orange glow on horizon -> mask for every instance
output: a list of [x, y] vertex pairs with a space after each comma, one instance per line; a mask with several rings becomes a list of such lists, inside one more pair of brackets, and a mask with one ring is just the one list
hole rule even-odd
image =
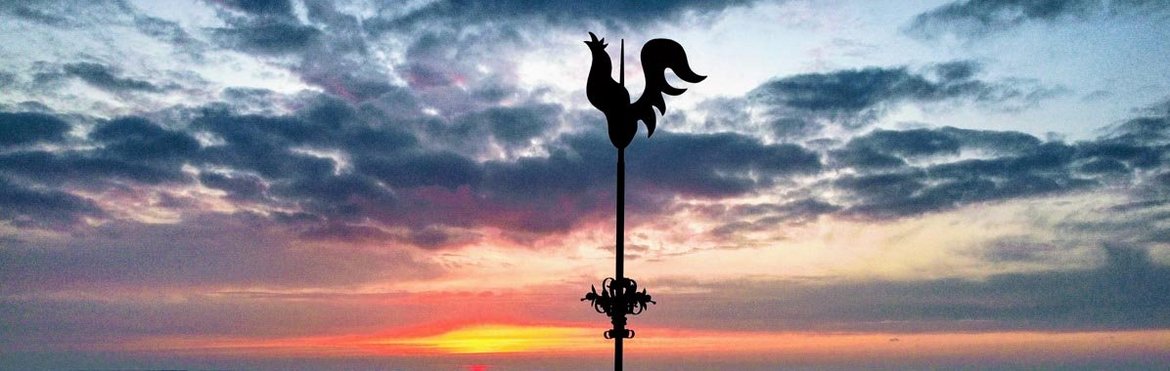
[[403, 339], [390, 339], [375, 341], [374, 344], [384, 345], [417, 347], [425, 349], [431, 349], [450, 354], [513, 353], [524, 352], [529, 353], [554, 351], [560, 349], [575, 349], [588, 342], [586, 339], [596, 335], [596, 331], [576, 327], [530, 326], [490, 324], [464, 327], [451, 330], [438, 335]]
[[[1027, 332], [941, 333], [823, 333], [801, 332], [741, 332], [655, 328], [639, 328], [637, 337], [627, 342], [626, 353], [634, 357], [708, 358], [732, 358], [746, 356], [779, 364], [824, 359], [860, 362], [901, 359], [906, 360], [959, 359], [1008, 360], [1017, 359], [1054, 361], [1100, 357], [1170, 354], [1170, 330], [1099, 332]], [[430, 331], [411, 329], [405, 332], [359, 335], [270, 339], [224, 338], [153, 338], [124, 343], [105, 350], [190, 354], [208, 354], [259, 357], [439, 357], [472, 355], [514, 358], [561, 356], [605, 357], [611, 355], [613, 342], [601, 338], [601, 328], [569, 325], [533, 325], [497, 323], [431, 327]]]

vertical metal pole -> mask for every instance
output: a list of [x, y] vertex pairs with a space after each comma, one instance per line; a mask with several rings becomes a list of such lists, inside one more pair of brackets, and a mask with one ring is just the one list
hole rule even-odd
[[[616, 298], [625, 298], [624, 287], [624, 211], [625, 171], [624, 148], [618, 148], [616, 199], [616, 213], [615, 282], [619, 286], [614, 293]], [[622, 350], [625, 331], [625, 304], [618, 300], [614, 304], [615, 308], [613, 322], [615, 333], [615, 371], [621, 371], [623, 360]], [[619, 82], [624, 88], [624, 37], [620, 43], [619, 74]]]
[[621, 41], [620, 46], [619, 69], [619, 82], [624, 88], [624, 37]]
[[[617, 184], [616, 197], [617, 201], [616, 220], [616, 267], [615, 279], [612, 283], [618, 287], [613, 292], [614, 298], [625, 298], [624, 287], [624, 188], [625, 182], [624, 176], [625, 170], [624, 149], [618, 149], [617, 178]], [[625, 310], [626, 304], [621, 300], [615, 300], [612, 322], [614, 330], [615, 350], [615, 371], [622, 371], [622, 352], [626, 321]]]

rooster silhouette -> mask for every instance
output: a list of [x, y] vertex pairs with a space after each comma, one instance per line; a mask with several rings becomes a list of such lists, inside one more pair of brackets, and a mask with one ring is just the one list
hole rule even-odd
[[605, 50], [607, 45], [604, 39], [598, 40], [595, 34], [589, 32], [591, 40], [585, 42], [592, 53], [592, 64], [588, 77], [586, 89], [587, 98], [592, 105], [603, 112], [607, 120], [611, 142], [619, 149], [624, 149], [633, 139], [637, 131], [637, 121], [641, 120], [647, 127], [648, 137], [652, 135], [656, 126], [656, 115], [653, 108], [657, 108], [660, 114], [665, 114], [665, 102], [662, 94], [678, 96], [687, 90], [673, 87], [666, 82], [665, 69], [669, 68], [682, 80], [691, 83], [703, 81], [706, 77], [697, 74], [691, 70], [684, 50], [681, 45], [671, 39], [654, 39], [647, 42], [643, 47], [640, 54], [645, 80], [645, 89], [637, 101], [631, 104], [629, 93], [624, 85], [612, 79], [612, 66], [609, 55]]

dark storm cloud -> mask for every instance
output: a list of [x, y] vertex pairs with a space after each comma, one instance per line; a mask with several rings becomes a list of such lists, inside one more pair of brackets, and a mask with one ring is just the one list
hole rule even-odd
[[52, 115], [29, 112], [0, 112], [0, 146], [8, 146], [26, 144], [41, 141], [46, 141], [50, 142], [62, 140], [70, 128], [66, 122]]
[[841, 202], [851, 205], [842, 211], [846, 214], [880, 218], [894, 218], [950, 209], [968, 204], [1087, 190], [1110, 185], [1131, 185], [1129, 196], [1141, 199], [1167, 194], [1157, 176], [1169, 173], [1166, 168], [1170, 154], [1170, 111], [1158, 107], [1148, 110], [1148, 115], [1131, 119], [1108, 129], [1105, 135], [1096, 139], [1076, 142], [1044, 141], [1024, 133], [961, 129], [949, 127], [905, 130], [878, 130], [853, 138], [843, 146], [829, 151], [830, 166], [851, 168], [857, 173], [832, 179], [832, 185], [848, 195]]
[[982, 104], [1015, 106], [1028, 105], [1057, 93], [1058, 89], [1046, 88], [1024, 81], [988, 82], [974, 78], [980, 66], [972, 61], [958, 61], [931, 66], [920, 73], [904, 67], [887, 68], [873, 67], [824, 73], [803, 74], [778, 79], [762, 84], [747, 95], [750, 100], [765, 107], [772, 129], [781, 137], [803, 137], [815, 134], [826, 124], [831, 123], [854, 129], [867, 125], [878, 119], [893, 105], [904, 102], [928, 103], [949, 100], [968, 100]]
[[994, 156], [1016, 155], [1036, 150], [1041, 144], [1041, 140], [1030, 135], [1016, 132], [962, 129], [951, 127], [933, 129], [889, 130], [876, 130], [852, 139], [842, 148], [831, 151], [834, 160], [840, 165], [864, 169], [894, 168], [906, 165], [908, 159], [959, 155], [962, 149]]
[[188, 160], [199, 151], [199, 144], [187, 134], [164, 129], [152, 122], [138, 117], [126, 117], [99, 123], [88, 137], [101, 146], [97, 148], [60, 151], [27, 150], [2, 154], [1, 167], [10, 174], [22, 176], [27, 179], [48, 184], [70, 183], [79, 186], [98, 185], [110, 180], [125, 180], [148, 184], [185, 181], [187, 177], [181, 173], [180, 166], [183, 160]]
[[1016, 155], [1033, 150], [1042, 144], [1041, 140], [1031, 135], [1019, 132], [965, 129], [950, 127], [944, 127], [938, 130], [956, 141], [965, 149], [973, 150], [995, 155]]
[[241, 1], [229, 0], [217, 3], [247, 15], [242, 16], [228, 12], [219, 12], [220, 17], [227, 23], [228, 27], [211, 29], [217, 41], [227, 47], [262, 55], [294, 55], [301, 56], [332, 36], [313, 26], [303, 25], [292, 13], [292, 3], [287, 0], [279, 0]]
[[[483, 180], [499, 177], [491, 173], [512, 165], [475, 162], [465, 154], [439, 150], [424, 149], [414, 137], [391, 126], [371, 126], [365, 114], [340, 101], [327, 99], [292, 116], [236, 115], [225, 111], [207, 110], [193, 121], [192, 128], [208, 131], [223, 139], [225, 144], [204, 148], [201, 158], [208, 163], [259, 176], [224, 174], [204, 174], [201, 179], [209, 186], [229, 191], [233, 198], [253, 199], [261, 189], [276, 202], [291, 202], [335, 225], [315, 228], [307, 237], [327, 238], [347, 235], [351, 232], [372, 231], [349, 224], [372, 220], [387, 226], [407, 226], [415, 230], [404, 241], [430, 247], [459, 239], [441, 238], [425, 229], [441, 225], [473, 226], [518, 223], [535, 226], [546, 214], [521, 212], [528, 203], [542, 204], [544, 199], [570, 197], [563, 193], [537, 194], [530, 200], [498, 198], [509, 192], [492, 188]], [[482, 141], [493, 137], [493, 132], [513, 141], [533, 134], [511, 128], [518, 123], [504, 121], [533, 118], [524, 109], [515, 109], [486, 114], [481, 127], [472, 128], [486, 135], [462, 137], [467, 141]], [[336, 152], [346, 156], [351, 167], [342, 169], [332, 160], [294, 151], [290, 148], [305, 148]], [[538, 107], [535, 112], [550, 111], [549, 115], [559, 112], [559, 107]], [[541, 183], [543, 174], [522, 170]], [[569, 226], [573, 222], [563, 222], [556, 225]], [[561, 168], [574, 169], [571, 164]], [[525, 177], [521, 182], [534, 181]]]
[[[418, 236], [397, 236], [398, 240], [427, 248], [459, 239], [425, 238], [427, 231], [493, 226], [515, 231], [542, 232], [565, 231], [582, 222], [610, 214], [614, 155], [599, 121], [585, 131], [551, 138], [543, 145], [549, 155], [477, 162], [468, 151], [448, 151], [456, 142], [520, 144], [543, 134], [566, 115], [577, 115], [552, 104], [528, 104], [472, 112], [441, 125], [451, 139], [426, 145], [400, 125], [388, 125], [386, 120], [415, 121], [419, 118], [390, 118], [323, 94], [292, 115], [237, 114], [215, 105], [193, 111], [195, 117], [184, 130], [171, 130], [137, 116], [99, 122], [87, 136], [96, 148], [55, 152], [32, 150], [5, 153], [1, 166], [14, 180], [51, 187], [66, 185], [100, 188], [122, 181], [143, 185], [196, 182], [225, 191], [230, 200], [300, 208], [306, 217], [283, 221], [309, 238], [360, 236], [363, 224], [373, 222], [382, 227], [406, 227]], [[1078, 143], [1044, 142], [1027, 134], [950, 128], [872, 131], [826, 152], [826, 161], [818, 151], [787, 143], [766, 144], [750, 136], [732, 133], [694, 134], [663, 132], [650, 139], [654, 144], [629, 148], [629, 208], [634, 214], [660, 212], [675, 195], [710, 198], [738, 196], [770, 189], [779, 182], [845, 167], [853, 169], [842, 176], [832, 176], [800, 190], [807, 202], [780, 205], [762, 215], [733, 215], [727, 230], [762, 228], [767, 224], [802, 222], [826, 213], [880, 219], [921, 215], [976, 203], [1060, 193], [1137, 180], [1136, 168], [1158, 175], [1166, 149], [1159, 138], [1167, 129], [1164, 116], [1149, 116], [1118, 125], [1107, 137]], [[202, 132], [222, 143], [201, 147], [190, 132]], [[817, 199], [818, 187], [832, 187], [841, 191], [835, 198]], [[64, 128], [58, 124], [41, 136], [58, 141]], [[183, 163], [202, 169], [195, 179], [181, 171]], [[39, 119], [55, 122], [53, 116], [40, 114]]]
[[[892, 171], [865, 173], [840, 177], [833, 181], [834, 186], [852, 196], [854, 204], [844, 212], [878, 218], [893, 218], [949, 209], [973, 203], [1043, 195], [1090, 188], [1102, 184], [1099, 180], [1074, 173], [1071, 168], [1077, 159], [1075, 147], [1057, 142], [1048, 142], [1022, 154], [979, 159], [967, 159], [921, 167], [899, 167], [885, 163], [875, 165], [865, 162], [853, 162], [854, 166], [866, 164], [873, 168], [898, 167]], [[887, 154], [889, 158], [897, 158]]]
[[0, 220], [10, 221], [14, 226], [59, 229], [70, 227], [80, 222], [82, 218], [87, 216], [98, 217], [103, 215], [103, 211], [91, 201], [66, 192], [50, 189], [43, 189], [27, 188], [11, 182], [7, 179], [0, 177]]
[[822, 166], [819, 156], [813, 152], [794, 144], [765, 144], [752, 137], [734, 133], [690, 134], [663, 132], [654, 136], [652, 145], [633, 147], [629, 149], [629, 168], [639, 174], [633, 181], [640, 187], [662, 187], [681, 194], [712, 197], [722, 197], [741, 194], [770, 187], [775, 179], [796, 175], [812, 174], [820, 171]]
[[89, 84], [95, 87], [105, 90], [114, 92], [133, 91], [138, 91], [155, 92], [163, 89], [147, 81], [120, 77], [117, 76], [112, 68], [106, 65], [96, 63], [82, 62], [63, 65], [63, 69], [66, 74], [77, 77]]
[[169, 182], [184, 182], [188, 180], [178, 167], [179, 163], [171, 162], [138, 161], [96, 151], [52, 152], [33, 150], [0, 154], [0, 169], [8, 175], [22, 178], [31, 182], [52, 186], [67, 184], [85, 188], [104, 188], [110, 186], [112, 181], [129, 181], [142, 184], [159, 184]]
[[1149, 145], [1166, 144], [1170, 143], [1170, 112], [1131, 119], [1112, 129], [1108, 138], [1110, 142], [1129, 143], [1140, 145]]
[[[228, 26], [211, 30], [214, 40], [223, 46], [263, 57], [277, 57], [277, 63], [300, 77], [304, 81], [318, 86], [334, 95], [355, 103], [377, 98], [386, 93], [400, 93], [401, 88], [389, 84], [393, 79], [382, 65], [371, 65], [367, 35], [357, 17], [337, 10], [335, 1], [308, 1], [304, 3], [308, 22], [303, 22], [294, 15], [292, 4], [287, 1], [262, 1], [258, 2], [228, 2], [225, 6], [245, 13], [222, 11], [217, 13]], [[399, 99], [403, 94], [395, 94]]]
[[538, 21], [550, 24], [578, 24], [584, 22], [598, 22], [611, 26], [627, 26], [644, 25], [658, 21], [673, 20], [685, 14], [701, 15], [718, 13], [728, 8], [749, 4], [753, 2], [742, 0], [719, 2], [692, 0], [682, 0], [647, 2], [632, 2], [611, 0], [590, 2], [558, 1], [536, 2], [511, 0], [486, 2], [459, 0], [435, 1], [407, 14], [394, 17], [380, 17], [364, 21], [368, 30], [375, 33], [390, 29], [399, 29], [434, 23], [447, 24], [464, 23], [477, 24], [490, 22], [509, 21], [531, 22]]
[[[0, 112], [0, 131], [8, 146], [41, 142], [54, 142], [65, 147], [60, 150], [46, 150], [33, 147], [10, 150], [0, 154], [0, 170], [4, 174], [6, 191], [10, 199], [2, 218], [34, 226], [53, 226], [65, 222], [75, 222], [85, 216], [99, 216], [104, 215], [93, 202], [73, 195], [68, 189], [99, 190], [130, 185], [159, 185], [169, 183], [185, 183], [191, 180], [180, 170], [183, 162], [196, 160], [200, 150], [198, 142], [185, 133], [165, 129], [143, 118], [127, 117], [99, 122], [88, 135], [90, 147], [73, 148], [71, 142], [64, 141], [64, 135], [71, 127], [59, 116], [41, 113], [18, 113]], [[33, 212], [39, 204], [43, 211]]]
[[293, 14], [293, 7], [289, 0], [226, 0], [217, 2], [233, 9], [236, 9], [253, 15], [266, 16], [280, 16], [291, 17]]
[[394, 187], [400, 187], [439, 186], [454, 189], [460, 186], [477, 186], [483, 176], [481, 168], [474, 162], [467, 158], [455, 153], [414, 153], [398, 157], [362, 157], [355, 167], [361, 172], [385, 182]]
[[320, 39], [322, 32], [315, 27], [297, 24], [288, 20], [268, 19], [241, 21], [231, 27], [217, 29], [213, 30], [219, 41], [226, 46], [236, 49], [260, 54], [275, 55], [301, 53], [306, 51], [309, 47]]
[[206, 44], [202, 41], [198, 40], [185, 30], [179, 23], [155, 17], [136, 14], [134, 18], [134, 25], [136, 29], [144, 34], [165, 42], [169, 43], [178, 49], [187, 52], [194, 56], [199, 57], [206, 49]]
[[[627, 171], [631, 173], [627, 180], [631, 183], [631, 192], [648, 196], [658, 193], [714, 197], [737, 195], [765, 188], [776, 178], [813, 173], [820, 169], [819, 157], [814, 153], [793, 145], [780, 144], [768, 145], [748, 136], [732, 133], [688, 134], [665, 131], [654, 135], [652, 145], [630, 147], [627, 156]], [[519, 197], [544, 194], [568, 195], [606, 190], [612, 187], [613, 167], [617, 157], [602, 130], [592, 130], [579, 135], [563, 137], [563, 150], [556, 150], [548, 158], [528, 158], [509, 163], [488, 163], [489, 188], [492, 194], [514, 194]]]
[[529, 103], [508, 107], [491, 107], [457, 116], [449, 122], [432, 121], [424, 129], [431, 140], [439, 142], [448, 148], [460, 149], [461, 153], [482, 153], [494, 145], [507, 151], [528, 147], [533, 140], [558, 127], [563, 110], [560, 105], [539, 103]]
[[414, 137], [389, 128], [383, 131], [376, 131], [365, 125], [346, 119], [346, 114], [353, 114], [349, 107], [324, 104], [302, 112], [307, 117], [291, 116], [269, 116], [256, 114], [240, 115], [218, 108], [206, 108], [191, 123], [192, 128], [209, 132], [223, 139], [227, 144], [203, 148], [202, 159], [209, 163], [222, 165], [272, 178], [319, 178], [333, 175], [339, 165], [330, 159], [295, 151], [293, 148], [344, 149], [351, 145], [361, 149], [371, 141], [380, 141], [381, 150], [391, 152], [414, 145]]
[[[309, 219], [299, 218], [289, 220], [291, 224], [361, 222], [369, 217], [386, 223], [411, 217], [397, 213], [401, 210], [394, 188], [442, 184], [457, 185], [463, 182], [459, 174], [439, 165], [467, 163], [466, 159], [456, 156], [423, 152], [412, 135], [394, 127], [375, 127], [360, 119], [359, 113], [346, 103], [327, 98], [312, 104], [293, 116], [239, 115], [220, 109], [206, 109], [191, 122], [194, 129], [207, 131], [224, 140], [224, 144], [204, 148], [200, 158], [204, 163], [231, 170], [227, 173], [203, 172], [200, 179], [208, 186], [225, 190], [235, 199], [296, 205], [308, 213]], [[346, 225], [324, 226], [309, 226], [319, 231], [305, 234], [315, 238], [335, 236], [345, 231]], [[333, 159], [298, 151], [297, 148], [335, 153], [349, 159], [351, 169]]]
[[918, 130], [895, 131], [877, 130], [862, 137], [851, 140], [849, 144], [859, 147], [870, 148], [876, 151], [906, 157], [916, 157], [936, 155], [957, 155], [961, 144], [957, 139], [945, 132], [926, 129], [916, 129]]
[[917, 15], [906, 29], [912, 35], [927, 39], [935, 38], [942, 34], [955, 34], [961, 37], [980, 37], [991, 33], [1004, 31], [1031, 22], [1050, 22], [1068, 19], [1086, 19], [1091, 17], [1158, 12], [1170, 10], [1166, 2], [1155, 0], [1122, 0], [1118, 1], [1094, 0], [964, 0], [950, 3]]
[[0, 12], [22, 19], [47, 25], [61, 27], [69, 24], [69, 20], [65, 18], [36, 8], [20, 2], [5, 2], [0, 4]]
[[222, 190], [228, 193], [228, 197], [237, 200], [258, 200], [262, 198], [268, 187], [260, 177], [245, 174], [235, 175], [229, 175], [212, 172], [205, 172], [200, 174], [199, 179], [200, 183], [207, 187]]
[[648, 324], [668, 323], [695, 327], [746, 330], [885, 331], [945, 331], [1043, 330], [1072, 331], [1159, 328], [1170, 327], [1170, 267], [1151, 263], [1147, 251], [1137, 247], [1107, 245], [1101, 250], [1105, 264], [1092, 270], [1050, 271], [993, 275], [984, 280], [942, 279], [914, 281], [885, 281], [855, 282], [811, 279], [779, 282], [729, 282], [704, 285], [682, 282], [666, 284], [712, 290], [701, 294], [673, 294], [672, 300], [689, 305], [656, 307], [658, 315], [645, 318]]
[[[656, 213], [666, 206], [662, 203], [678, 195], [709, 197], [725, 197], [758, 191], [771, 185], [777, 179], [816, 171], [820, 165], [817, 155], [797, 147], [785, 145], [766, 145], [753, 138], [737, 134], [682, 134], [662, 132], [655, 135], [653, 146], [630, 147], [627, 167], [630, 190], [627, 196], [627, 207], [634, 213]], [[485, 184], [482, 192], [490, 199], [515, 208], [529, 210], [517, 223], [535, 231], [556, 231], [572, 227], [576, 222], [611, 215], [613, 167], [617, 157], [602, 130], [592, 130], [579, 135], [566, 136], [547, 158], [523, 158], [513, 162], [493, 162], [485, 164]]]
[[387, 95], [387, 100], [393, 100], [398, 106], [413, 107], [415, 98], [411, 92], [401, 87], [389, 84], [390, 78], [381, 72], [367, 71], [368, 67], [364, 67], [359, 64], [346, 61], [334, 61], [338, 65], [314, 64], [308, 66], [306, 70], [302, 71], [302, 77], [305, 81], [320, 86], [330, 93], [353, 102], [359, 102], [377, 98]]
[[259, 88], [230, 87], [220, 91], [220, 99], [224, 105], [230, 107], [233, 111], [250, 112], [257, 112], [272, 113], [278, 105], [280, 95], [272, 90]]
[[1170, 165], [1170, 136], [1170, 102], [1164, 102], [1147, 110], [1148, 115], [1131, 119], [1109, 129], [1106, 135], [1098, 141], [1080, 145], [1080, 151], [1088, 156], [1092, 156], [1101, 162], [1086, 164], [1088, 171], [1098, 170], [1102, 173], [1116, 179], [1119, 165], [1124, 167], [1127, 175], [1131, 172], [1141, 174], [1133, 192], [1138, 201], [1163, 200], [1170, 196]]
[[[600, 131], [590, 131], [585, 134], [562, 137], [559, 145], [551, 147], [551, 153], [546, 157], [528, 157], [509, 162], [489, 162], [484, 164], [485, 175], [483, 192], [498, 202], [509, 205], [527, 205], [537, 211], [532, 214], [526, 214], [517, 222], [536, 230], [563, 230], [572, 226], [576, 221], [593, 217], [607, 209], [602, 207], [604, 200], [611, 199], [613, 170], [612, 165], [616, 160], [616, 155], [605, 149], [613, 148]], [[557, 208], [570, 208], [568, 213], [556, 212]]]
[[518, 69], [522, 64], [514, 53], [500, 53], [501, 50], [528, 50], [531, 39], [521, 36], [517, 27], [504, 27], [472, 28], [466, 30], [441, 28], [413, 33], [401, 62], [393, 67], [395, 71], [424, 107], [445, 119], [452, 120], [460, 116], [518, 102], [528, 105], [543, 93], [543, 89], [530, 90], [518, 87], [521, 78]]
[[302, 23], [298, 18], [287, 16], [266, 16], [255, 18], [242, 18], [226, 17], [225, 21], [233, 27], [221, 31], [237, 34], [237, 38], [248, 42], [231, 44], [244, 51], [266, 55], [277, 55], [287, 58], [286, 67], [306, 82], [317, 85], [326, 91], [350, 102], [356, 103], [390, 95], [392, 100], [413, 99], [413, 93], [390, 83], [396, 77], [381, 63], [371, 63], [371, 45], [358, 17], [338, 11], [336, 1], [306, 1], [305, 5], [309, 23]]
[[187, 133], [168, 130], [146, 119], [132, 116], [115, 119], [101, 123], [89, 134], [90, 138], [105, 145], [101, 151], [110, 156], [132, 161], [175, 160], [188, 160], [200, 150], [200, 144]]
[[[404, 213], [398, 195], [391, 189], [381, 184], [373, 177], [359, 174], [350, 174], [310, 176], [295, 173], [286, 178], [274, 178], [269, 194], [298, 206], [315, 219], [324, 221], [361, 223], [371, 218], [381, 222], [387, 222], [417, 220], [416, 216]], [[422, 223], [435, 221], [432, 219], [418, 221]], [[298, 223], [304, 219], [295, 219]]]

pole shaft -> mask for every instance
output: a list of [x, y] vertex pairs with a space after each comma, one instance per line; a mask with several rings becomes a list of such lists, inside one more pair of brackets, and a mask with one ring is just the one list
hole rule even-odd
[[[615, 284], [617, 284], [616, 297], [625, 297], [624, 288], [624, 209], [625, 173], [624, 148], [618, 149], [616, 200], [616, 235], [615, 258]], [[618, 302], [614, 304], [620, 308], [615, 308], [613, 321], [615, 332], [615, 371], [622, 371], [622, 352], [625, 329], [625, 303]]]
[[619, 84], [624, 87], [624, 37], [621, 41], [619, 61]]
[[[615, 282], [618, 287], [614, 293], [616, 298], [625, 298], [624, 267], [624, 211], [625, 171], [624, 148], [618, 148], [616, 191], [616, 235], [615, 258]], [[623, 360], [623, 340], [625, 332], [625, 304], [619, 300], [615, 304], [613, 322], [615, 333], [614, 371], [621, 371]], [[619, 70], [619, 82], [624, 88], [624, 37], [620, 45]]]

